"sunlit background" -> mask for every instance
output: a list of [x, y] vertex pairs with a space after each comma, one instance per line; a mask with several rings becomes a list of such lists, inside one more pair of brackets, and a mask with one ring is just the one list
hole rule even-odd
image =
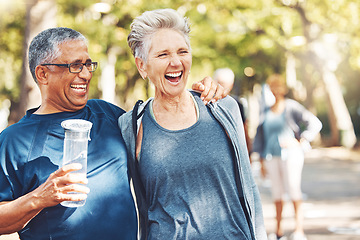
[[[319, 198], [335, 196], [331, 191], [346, 189], [342, 184], [351, 175], [355, 180], [360, 168], [356, 163], [360, 155], [347, 155], [348, 151], [330, 151], [328, 147], [340, 146], [358, 153], [358, 142], [360, 133], [360, 1], [346, 0], [216, 0], [209, 1], [189, 0], [0, 0], [0, 130], [20, 119], [27, 109], [38, 106], [40, 102], [39, 92], [28, 70], [26, 52], [29, 43], [34, 36], [44, 29], [58, 26], [74, 28], [84, 34], [89, 39], [89, 51], [93, 60], [99, 62], [99, 66], [92, 79], [90, 92], [91, 98], [101, 98], [118, 105], [126, 110], [131, 109], [137, 99], [146, 99], [153, 95], [153, 89], [147, 80], [142, 80], [138, 73], [126, 41], [131, 21], [144, 11], [159, 8], [172, 8], [189, 18], [191, 25], [191, 39], [193, 64], [188, 85], [189, 89], [192, 83], [212, 74], [218, 68], [230, 67], [235, 73], [236, 79], [232, 95], [245, 103], [250, 137], [254, 137], [259, 117], [259, 99], [262, 87], [267, 77], [273, 73], [279, 73], [284, 75], [291, 90], [289, 96], [297, 100], [319, 117], [323, 124], [323, 129], [314, 146], [324, 149], [322, 154], [314, 155], [319, 162], [311, 162], [305, 165], [305, 182], [311, 202], [304, 207], [313, 206], [308, 212], [306, 223], [316, 224], [330, 218], [325, 213], [333, 213], [335, 208], [343, 206], [332, 202], [323, 209], [317, 205], [312, 193], [329, 193]], [[344, 198], [349, 205], [350, 212], [356, 214], [359, 196], [359, 191], [349, 183], [345, 182], [351, 193], [351, 200]], [[265, 201], [264, 205], [266, 221], [273, 218], [270, 204]], [[360, 222], [349, 218], [352, 224], [358, 223], [353, 231], [360, 234]], [[1, 236], [0, 239], [18, 239], [16, 235]], [[266, 195], [266, 184], [261, 183], [261, 193]], [[323, 215], [314, 217], [316, 210], [324, 211]], [[331, 186], [327, 184], [329, 172], [333, 181]], [[344, 220], [336, 216], [329, 221]], [[312, 236], [317, 236], [319, 230], [315, 229]], [[351, 162], [355, 165], [338, 167]], [[328, 164], [319, 161], [324, 157]], [[346, 212], [340, 207], [338, 211]], [[322, 191], [313, 186], [317, 185]], [[347, 239], [354, 239], [352, 235]]]
[[280, 73], [286, 76], [288, 85], [291, 89], [291, 96], [303, 104], [320, 118], [324, 126], [318, 143], [326, 146], [339, 145], [353, 148], [360, 135], [360, 82], [359, 78], [360, 60], [360, 35], [359, 16], [360, 2], [349, 0], [237, 0], [190, 1], [168, 0], [153, 1], [137, 0], [128, 1], [120, 0], [0, 0], [0, 115], [2, 128], [19, 120], [26, 109], [39, 105], [39, 92], [30, 76], [26, 61], [26, 51], [28, 43], [37, 33], [46, 28], [58, 26], [71, 27], [83, 33], [89, 40], [89, 51], [93, 59], [101, 63], [91, 82], [91, 97], [105, 99], [129, 110], [137, 99], [145, 99], [153, 94], [152, 86], [146, 81], [142, 80], [137, 72], [134, 61], [126, 42], [127, 36], [132, 19], [144, 11], [159, 8], [173, 8], [190, 19], [192, 32], [191, 37], [193, 64], [189, 84], [199, 80], [208, 75], [211, 76], [216, 68], [230, 67], [236, 73], [236, 82], [232, 94], [247, 101], [250, 131], [252, 138], [257, 124], [257, 100], [261, 86], [271, 73]]

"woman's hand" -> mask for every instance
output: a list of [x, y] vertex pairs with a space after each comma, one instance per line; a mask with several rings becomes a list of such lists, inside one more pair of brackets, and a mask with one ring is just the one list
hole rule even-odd
[[300, 146], [300, 142], [295, 138], [291, 137], [283, 139], [279, 139], [279, 143], [281, 148], [295, 148]]
[[229, 90], [224, 88], [219, 84], [214, 81], [211, 77], [205, 77], [204, 79], [200, 81], [193, 84], [192, 86], [192, 90], [202, 92], [200, 97], [204, 102], [206, 105], [209, 101], [214, 102], [227, 96], [229, 92]]

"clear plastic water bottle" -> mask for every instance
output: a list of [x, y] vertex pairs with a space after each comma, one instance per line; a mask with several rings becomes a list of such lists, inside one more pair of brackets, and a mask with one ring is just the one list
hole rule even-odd
[[[80, 119], [72, 119], [68, 120], [64, 120], [61, 124], [65, 131], [64, 147], [63, 152], [63, 166], [72, 163], [79, 163], [82, 165], [82, 169], [70, 173], [83, 174], [86, 176], [87, 172], [87, 164], [88, 142], [90, 139], [90, 130], [92, 126], [92, 123], [88, 121]], [[61, 205], [67, 207], [77, 207], [85, 205], [85, 200], [81, 201], [65, 201], [61, 202]], [[72, 192], [74, 193], [69, 194], [82, 194], [80, 193]]]

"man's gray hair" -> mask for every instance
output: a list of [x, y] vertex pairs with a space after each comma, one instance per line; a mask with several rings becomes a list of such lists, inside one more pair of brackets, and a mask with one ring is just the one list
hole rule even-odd
[[190, 34], [190, 27], [187, 18], [182, 17], [178, 12], [172, 9], [157, 9], [159, 10], [147, 11], [134, 19], [130, 27], [131, 31], [128, 36], [128, 44], [131, 49], [133, 55], [140, 58], [144, 61], [147, 62], [148, 55], [151, 42], [152, 35], [160, 29], [166, 28], [175, 30], [183, 35], [186, 43], [191, 51], [189, 32]]
[[37, 79], [35, 73], [35, 69], [38, 65], [49, 62], [49, 63], [59, 57], [61, 53], [58, 47], [61, 44], [65, 42], [77, 40], [83, 41], [87, 43], [86, 39], [81, 33], [69, 28], [59, 27], [57, 28], [52, 28], [42, 31], [38, 35], [34, 37], [30, 44], [28, 58], [30, 71], [36, 83], [37, 83]]

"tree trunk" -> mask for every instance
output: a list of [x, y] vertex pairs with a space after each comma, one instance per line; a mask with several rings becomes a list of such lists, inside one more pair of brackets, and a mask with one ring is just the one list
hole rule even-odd
[[328, 104], [328, 113], [331, 131], [332, 133], [332, 144], [344, 146], [348, 148], [352, 148], [356, 142], [356, 138], [352, 122], [342, 94], [341, 89], [335, 74], [327, 68], [323, 68], [322, 73], [324, 83], [325, 87], [327, 100]]
[[117, 51], [114, 50], [116, 49], [110, 49], [108, 52], [107, 59], [102, 70], [101, 78], [100, 83], [100, 87], [102, 91], [102, 99], [106, 101], [114, 104], [118, 104], [115, 98], [116, 94], [115, 89], [116, 85], [115, 76], [115, 66], [117, 55]]
[[24, 40], [23, 49], [23, 59], [22, 72], [20, 80], [20, 87], [21, 87], [19, 103], [14, 105], [9, 121], [10, 123], [16, 122], [24, 115], [27, 109], [37, 107], [41, 104], [41, 99], [40, 92], [36, 84], [31, 75], [28, 65], [28, 47], [32, 39], [40, 32], [48, 28], [55, 27], [56, 25], [56, 14], [57, 10], [55, 0], [33, 0], [27, 1], [26, 10], [26, 23]]
[[[307, 18], [306, 13], [300, 2], [298, 2], [290, 6], [297, 11], [302, 21], [304, 38], [310, 43], [312, 48], [309, 53], [309, 56], [313, 56], [315, 61], [316, 67], [321, 73], [325, 88], [328, 105], [328, 113], [332, 137], [332, 145], [341, 145], [351, 149], [356, 144], [356, 138], [353, 125], [346, 105], [336, 76], [334, 72], [340, 62], [340, 58], [337, 52], [336, 42], [332, 41], [326, 41], [316, 42], [316, 39], [320, 39], [321, 35], [320, 31], [315, 38], [311, 31], [311, 27], [313, 23]], [[330, 60], [337, 60], [336, 68], [332, 70], [328, 67]]]

